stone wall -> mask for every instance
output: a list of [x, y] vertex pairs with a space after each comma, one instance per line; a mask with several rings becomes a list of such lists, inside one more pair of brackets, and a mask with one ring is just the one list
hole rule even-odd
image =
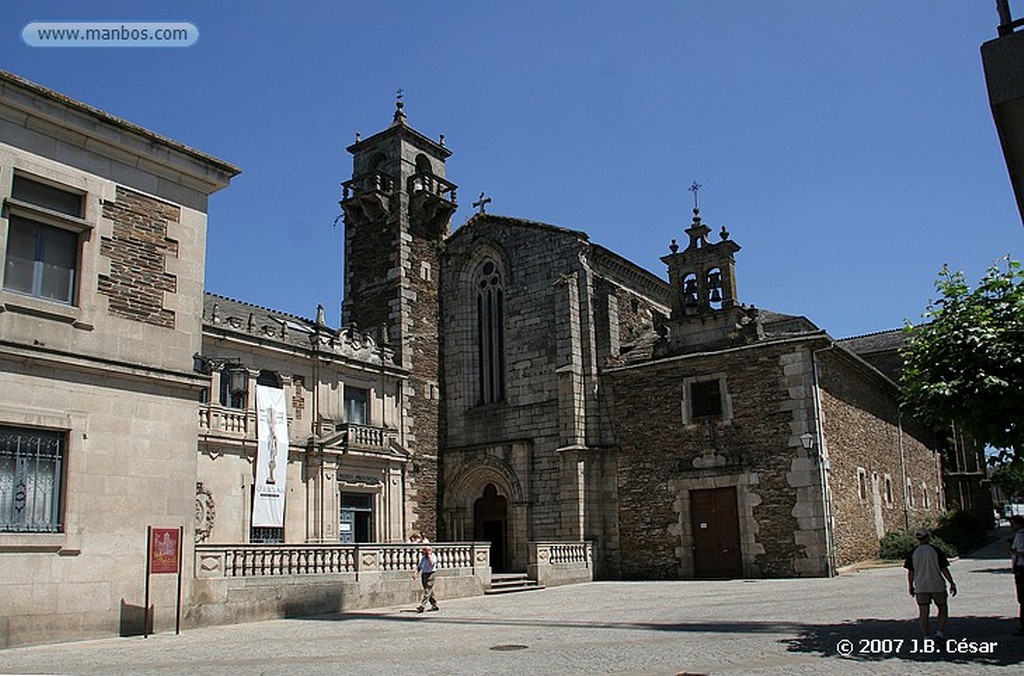
[[[800, 531], [814, 531], [814, 523], [801, 528], [799, 504], [815, 502], [807, 457], [794, 441], [793, 425], [810, 404], [809, 387], [789, 385], [782, 358], [796, 354], [793, 345], [781, 343], [650, 363], [644, 366], [612, 369], [607, 376], [614, 393], [616, 432], [621, 448], [618, 459], [619, 524], [621, 544], [621, 576], [642, 579], [674, 579], [693, 575], [689, 491], [734, 486], [737, 490], [744, 576], [752, 577], [779, 577], [799, 574], [797, 561], [808, 556]], [[685, 379], [715, 375], [725, 379], [728, 413], [721, 419], [683, 423], [683, 407]], [[794, 482], [811, 489], [799, 496]]]
[[177, 290], [176, 275], [166, 273], [165, 257], [178, 257], [178, 243], [168, 237], [168, 224], [179, 222], [181, 208], [118, 186], [115, 200], [103, 202], [103, 215], [114, 223], [112, 235], [102, 238], [101, 253], [109, 259], [110, 274], [100, 274], [98, 290], [109, 297], [108, 312], [129, 319], [174, 328], [175, 312], [164, 307], [164, 293], [174, 294]]
[[818, 358], [823, 426], [831, 465], [829, 486], [834, 510], [836, 562], [840, 566], [878, 556], [880, 538], [887, 532], [935, 521], [942, 509], [940, 467], [936, 454], [900, 420], [896, 388], [876, 373], [864, 368], [840, 348], [820, 353]]

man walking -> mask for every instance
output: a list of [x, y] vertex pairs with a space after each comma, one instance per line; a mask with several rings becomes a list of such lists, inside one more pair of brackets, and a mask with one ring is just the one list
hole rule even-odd
[[437, 611], [439, 608], [434, 596], [434, 589], [435, 575], [438, 564], [438, 559], [436, 555], [432, 553], [431, 547], [425, 546], [422, 550], [422, 554], [417, 564], [416, 569], [420, 574], [423, 591], [422, 599], [416, 610], [419, 613], [423, 613], [428, 602], [429, 602], [431, 611]]
[[1019, 627], [1013, 634], [1019, 636], [1024, 636], [1024, 516], [1014, 515], [1010, 517], [1010, 524], [1015, 534], [1011, 546], [1011, 563], [1019, 609], [1018, 615]]
[[937, 608], [937, 630], [934, 638], [944, 638], [948, 615], [946, 580], [949, 584], [949, 593], [955, 597], [957, 593], [957, 588], [949, 570], [949, 562], [944, 553], [930, 543], [930, 532], [924, 528], [918, 528], [914, 534], [919, 543], [907, 558], [903, 566], [908, 570], [907, 576], [910, 595], [915, 596], [919, 611], [919, 626], [923, 637], [930, 637], [929, 616], [931, 603], [934, 602]]

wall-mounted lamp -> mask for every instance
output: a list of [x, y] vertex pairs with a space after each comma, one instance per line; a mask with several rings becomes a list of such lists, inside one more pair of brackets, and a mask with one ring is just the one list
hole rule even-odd
[[800, 441], [802, 448], [809, 452], [809, 454], [813, 451], [814, 445], [814, 436], [809, 433], [805, 433], [800, 436]]
[[249, 375], [240, 358], [235, 356], [227, 357], [211, 357], [203, 355], [197, 352], [193, 355], [194, 365], [194, 371], [208, 375], [215, 371], [223, 371], [227, 377], [228, 391], [233, 394], [243, 393], [247, 391]]

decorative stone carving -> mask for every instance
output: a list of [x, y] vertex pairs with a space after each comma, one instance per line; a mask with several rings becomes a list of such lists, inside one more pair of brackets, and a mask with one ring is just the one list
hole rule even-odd
[[195, 535], [195, 542], [199, 543], [203, 542], [209, 538], [211, 534], [215, 518], [215, 504], [212, 496], [212, 492], [204, 486], [202, 482], [196, 482], [196, 489]]

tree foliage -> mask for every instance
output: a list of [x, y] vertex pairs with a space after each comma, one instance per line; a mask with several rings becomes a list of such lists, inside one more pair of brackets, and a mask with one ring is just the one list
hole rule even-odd
[[1018, 501], [1024, 498], [1024, 462], [1020, 461], [1013, 462], [1002, 464], [995, 468], [991, 475], [991, 481], [1002, 490], [1005, 496], [1013, 501]]
[[981, 443], [1009, 451], [1024, 459], [1024, 275], [1020, 262], [1007, 257], [988, 270], [979, 284], [972, 290], [961, 272], [951, 272], [945, 265], [936, 283], [940, 298], [930, 303], [924, 314], [925, 323], [905, 327], [903, 385], [905, 406], [916, 419], [936, 430], [948, 429], [952, 423]]

